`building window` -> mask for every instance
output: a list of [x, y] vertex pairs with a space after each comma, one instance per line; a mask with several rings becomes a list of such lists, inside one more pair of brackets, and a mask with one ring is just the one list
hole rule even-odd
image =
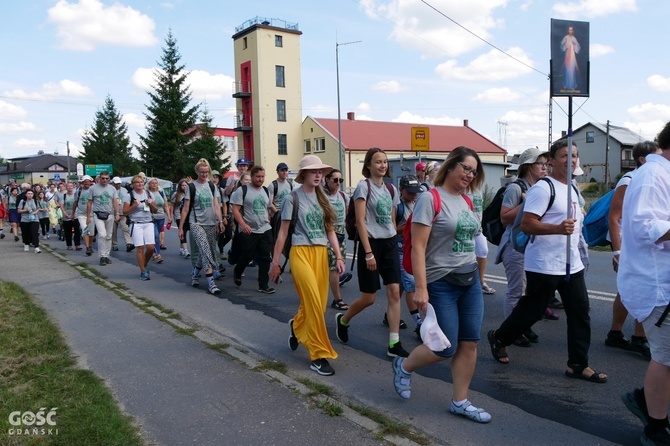
[[277, 121], [282, 122], [286, 122], [286, 101], [284, 100], [278, 100], [276, 101], [277, 105]]
[[325, 138], [315, 138], [314, 141], [314, 152], [325, 152]]
[[278, 154], [281, 155], [287, 155], [287, 135], [285, 134], [278, 134]]
[[283, 47], [283, 37], [280, 35], [275, 35], [275, 46], [278, 47]]
[[247, 37], [243, 37], [243, 49], [247, 49], [248, 45], [247, 41]]
[[309, 140], [304, 140], [304, 153], [311, 153], [311, 141]]
[[275, 68], [276, 74], [276, 86], [279, 87], [285, 87], [285, 85], [284, 66], [280, 66], [278, 64]]
[[594, 131], [587, 131], [586, 134], [586, 143], [594, 143], [595, 139], [594, 135]]

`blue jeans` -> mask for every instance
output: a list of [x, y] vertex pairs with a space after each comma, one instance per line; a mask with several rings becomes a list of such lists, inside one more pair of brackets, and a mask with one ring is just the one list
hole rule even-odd
[[428, 284], [429, 302], [434, 308], [439, 326], [450, 341], [452, 346], [440, 352], [433, 352], [439, 356], [451, 357], [455, 354], [458, 346], [458, 341], [479, 341], [484, 312], [484, 301], [478, 271], [477, 276], [473, 284], [468, 286], [461, 286], [453, 285], [443, 278]]
[[160, 249], [160, 232], [163, 227], [165, 222], [165, 218], [162, 219], [154, 220], [154, 224], [155, 248], [155, 253], [156, 255], [160, 255], [161, 250]]

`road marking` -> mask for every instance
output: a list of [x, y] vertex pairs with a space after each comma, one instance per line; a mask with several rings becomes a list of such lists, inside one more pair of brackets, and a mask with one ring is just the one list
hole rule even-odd
[[[589, 298], [592, 299], [610, 302], [613, 302], [617, 294], [608, 292], [592, 290], [588, 290]], [[486, 274], [485, 279], [487, 282], [498, 283], [507, 285], [506, 277]]]

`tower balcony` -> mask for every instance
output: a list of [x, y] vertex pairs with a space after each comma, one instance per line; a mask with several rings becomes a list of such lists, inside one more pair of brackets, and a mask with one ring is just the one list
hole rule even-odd
[[235, 131], [242, 132], [247, 132], [252, 130], [252, 115], [248, 114], [239, 114], [234, 116], [234, 124], [233, 126]]
[[251, 82], [247, 81], [234, 81], [233, 84], [233, 90], [232, 98], [245, 98], [251, 96]]

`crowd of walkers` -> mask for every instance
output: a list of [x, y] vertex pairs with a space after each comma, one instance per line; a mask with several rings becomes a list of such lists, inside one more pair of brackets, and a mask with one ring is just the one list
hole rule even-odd
[[[118, 235], [121, 231], [127, 253], [135, 249], [140, 280], [151, 280], [151, 262], [163, 263], [164, 231], [174, 224], [178, 231], [180, 256], [191, 260], [190, 286], [199, 287], [204, 272], [207, 293], [222, 297], [216, 281], [225, 275], [224, 259], [234, 266], [232, 282], [242, 288], [245, 269], [258, 267], [258, 293], [273, 294], [288, 262], [300, 303], [289, 323], [288, 345], [292, 351], [304, 346], [310, 355], [310, 369], [325, 377], [336, 373], [329, 361], [338, 357], [327, 333], [325, 318], [330, 289], [335, 316], [335, 336], [342, 344], [357, 334], [353, 318], [375, 302], [383, 283], [387, 300], [384, 322], [390, 332], [385, 351], [392, 360], [393, 385], [400, 398], [410, 398], [413, 371], [440, 361], [450, 360], [453, 394], [448, 411], [479, 423], [489, 423], [491, 415], [468, 400], [469, 387], [475, 371], [484, 312], [484, 295], [496, 292], [483, 281], [488, 246], [481, 232], [484, 171], [479, 155], [468, 147], [456, 147], [442, 163], [417, 163], [417, 174], [400, 177], [398, 187], [389, 182], [388, 155], [380, 148], [371, 148], [365, 155], [361, 179], [351, 197], [342, 190], [342, 173], [310, 154], [301, 159], [295, 179], [288, 179], [288, 165], [279, 163], [276, 178], [268, 183], [265, 168], [238, 159], [236, 172], [225, 179], [205, 158], [198, 161], [191, 176], [179, 181], [170, 197], [160, 188], [158, 180], [135, 174], [127, 188], [104, 171], [95, 180], [86, 174], [79, 183], [48, 184], [48, 188], [12, 183], [2, 191], [2, 209], [15, 242], [22, 238], [25, 251], [40, 252], [40, 241], [57, 234], [69, 250], [84, 250], [89, 257], [96, 242], [100, 267], [111, 263], [110, 252], [119, 250]], [[585, 203], [573, 179], [579, 156], [577, 146], [561, 139], [546, 153], [531, 148], [521, 154], [518, 180], [505, 189], [499, 219], [506, 228], [496, 254], [496, 263], [503, 263], [508, 284], [503, 303], [504, 322], [486, 334], [492, 357], [501, 364], [509, 364], [508, 346], [528, 347], [540, 339], [531, 327], [542, 318], [556, 319], [549, 307], [559, 305], [565, 309], [567, 336], [566, 377], [601, 384], [608, 381], [608, 375], [591, 367], [588, 354], [591, 340], [588, 294], [585, 279], [589, 260], [581, 230]], [[605, 344], [634, 351], [651, 360], [644, 387], [622, 395], [625, 405], [645, 423], [643, 444], [669, 444], [667, 408], [670, 397], [670, 345], [666, 318], [669, 298], [670, 201], [670, 123], [659, 136], [659, 143], [639, 143], [633, 151], [638, 168], [618, 182], [611, 205], [610, 234], [619, 291], [613, 308], [612, 327]], [[360, 296], [347, 305], [339, 288], [353, 278], [345, 263], [348, 237], [352, 241]], [[423, 344], [408, 352], [402, 347], [399, 330], [408, 326], [400, 317], [403, 292], [414, 330]], [[620, 330], [629, 311], [636, 321], [634, 334], [629, 342]], [[516, 224], [531, 238], [524, 251], [512, 239]]]

